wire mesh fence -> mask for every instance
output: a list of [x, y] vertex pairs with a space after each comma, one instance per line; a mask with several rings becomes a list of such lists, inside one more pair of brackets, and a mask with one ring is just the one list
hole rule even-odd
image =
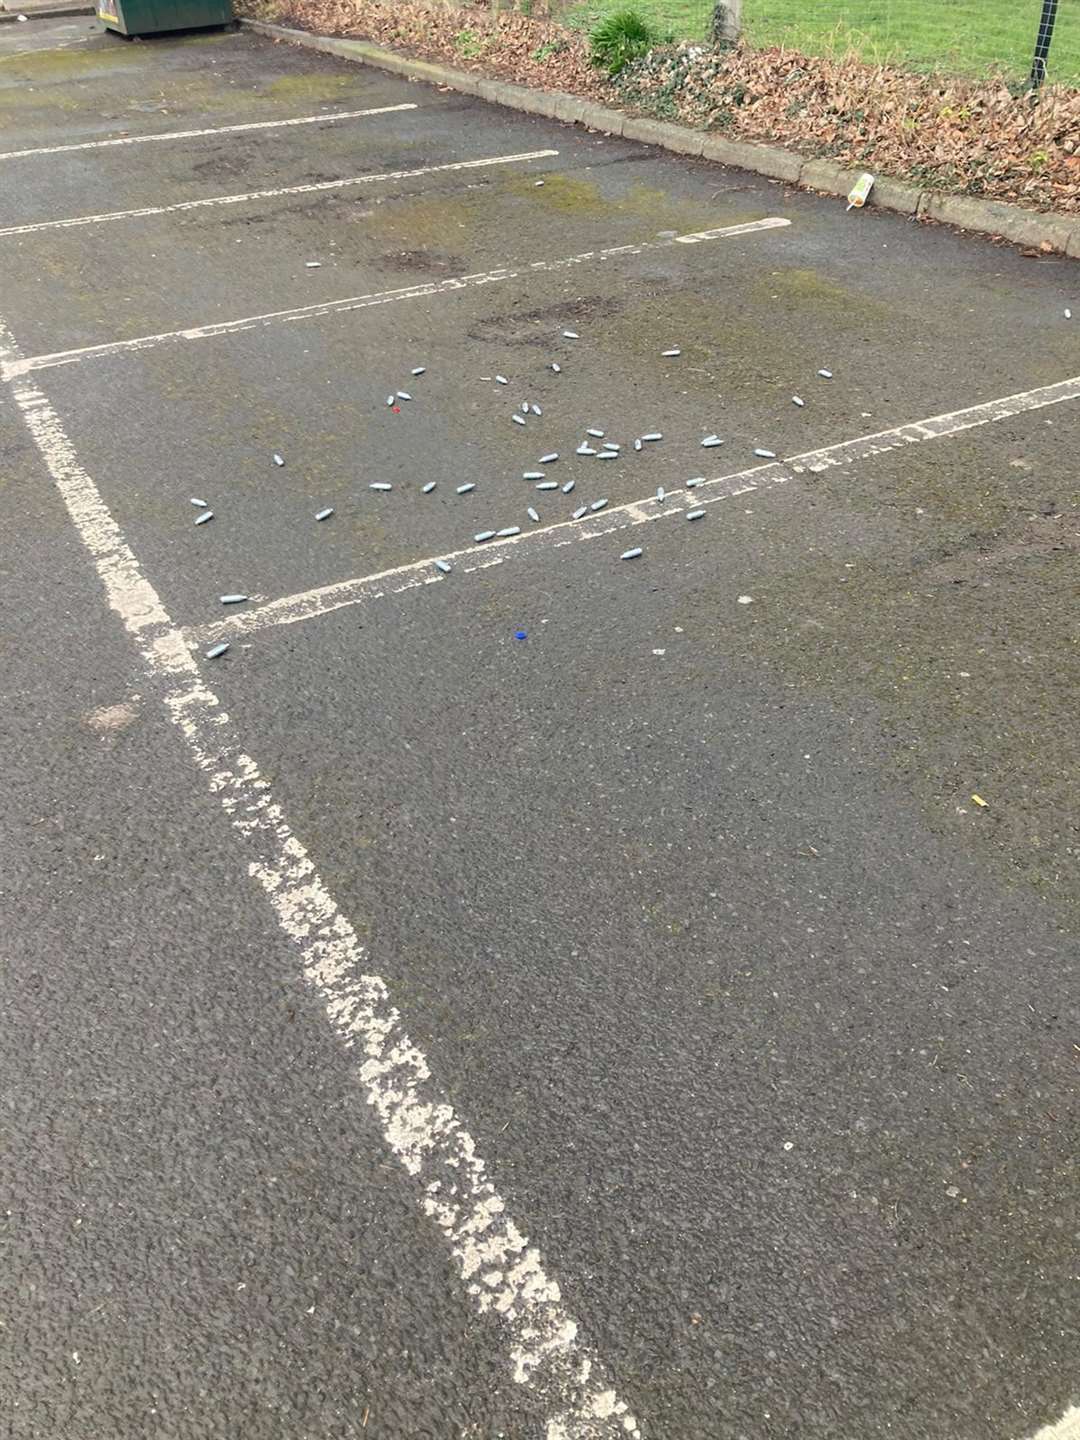
[[[821, 0], [810, 8], [797, 0], [747, 0], [743, 10], [744, 34], [755, 45], [782, 44], [816, 53], [854, 52], [873, 62], [897, 64], [911, 68], [980, 75], [997, 68], [1013, 79], [1024, 79], [1031, 71], [1040, 34], [1046, 39], [1042, 0]], [[1046, 77], [1066, 83], [1080, 83], [1080, 4], [1075, 0], [1064, 0], [1059, 4], [1046, 58]]]
[[[990, 71], [1001, 72], [1011, 83], [1022, 84], [1036, 71], [1035, 79], [1080, 86], [1080, 0], [740, 0], [727, 7], [742, 36], [753, 46], [782, 46], [812, 55], [840, 56], [853, 53], [868, 62], [985, 78]], [[629, 5], [647, 15], [663, 31], [677, 39], [706, 40], [714, 29], [716, 7], [713, 0], [629, 0]], [[618, 8], [619, 0], [604, 4], [583, 4], [562, 13], [583, 26], [605, 9]]]

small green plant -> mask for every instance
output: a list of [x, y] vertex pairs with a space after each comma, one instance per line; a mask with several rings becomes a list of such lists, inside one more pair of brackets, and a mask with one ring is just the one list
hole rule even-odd
[[594, 65], [605, 70], [610, 77], [616, 76], [629, 64], [644, 57], [652, 46], [658, 42], [658, 34], [649, 22], [637, 11], [628, 8], [610, 12], [601, 18], [589, 34], [591, 59]]
[[463, 58], [470, 59], [475, 58], [481, 54], [487, 43], [486, 38], [479, 35], [471, 29], [463, 29], [454, 36], [454, 45]]
[[531, 59], [542, 62], [564, 51], [569, 47], [564, 39], [557, 39], [541, 44], [531, 52]]

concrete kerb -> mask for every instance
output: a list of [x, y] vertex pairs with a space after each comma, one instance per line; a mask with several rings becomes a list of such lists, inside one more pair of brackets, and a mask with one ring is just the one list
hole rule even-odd
[[[725, 138], [651, 118], [635, 117], [566, 93], [535, 89], [408, 57], [369, 42], [324, 36], [260, 21], [242, 19], [241, 24], [259, 34], [322, 51], [528, 113], [582, 125], [592, 130], [749, 171], [829, 195], [847, 196], [859, 173], [828, 160], [813, 160], [785, 148]], [[1039, 247], [1047, 244], [1054, 250], [1080, 260], [1080, 217], [1026, 210], [1021, 207], [970, 196], [940, 194], [888, 177], [876, 177], [868, 205], [1005, 239], [1017, 245]]]
[[555, 118], [567, 123], [579, 123], [590, 129], [617, 136], [621, 135], [625, 118], [622, 113], [569, 94], [554, 91], [555, 107]]
[[502, 86], [505, 91], [514, 93], [514, 106], [527, 113], [535, 114], [548, 118], [557, 118], [556, 114], [559, 95], [555, 92], [533, 89], [526, 87], [507, 84]]
[[848, 195], [860, 172], [852, 171], [830, 160], [817, 159], [807, 161], [802, 168], [800, 175], [800, 183], [807, 188], [830, 195]]
[[973, 197], [925, 192], [920, 205], [919, 216], [967, 229], [986, 230], [1020, 246], [1035, 247], [1048, 243], [1056, 250], [1069, 253], [1070, 242], [1075, 246], [1080, 236], [1080, 221], [1071, 217], [1030, 211], [1010, 204]]
[[871, 195], [871, 203], [880, 208], [889, 209], [906, 216], [913, 217], [917, 215], [924, 192], [912, 184], [887, 177], [877, 177]]
[[659, 146], [674, 152], [694, 156], [702, 156], [706, 137], [704, 133], [670, 123], [647, 118], [625, 117], [622, 127], [622, 137], [626, 139]]
[[806, 158], [781, 147], [764, 146], [717, 136], [707, 136], [701, 152], [703, 157], [714, 162], [747, 170], [790, 183], [798, 183]]
[[[803, 165], [799, 178], [800, 185], [818, 192], [847, 197], [861, 172], [849, 169], [829, 160], [810, 160]], [[879, 208], [889, 209], [910, 217], [917, 215], [926, 194], [916, 186], [886, 177], [876, 177], [868, 203]]]

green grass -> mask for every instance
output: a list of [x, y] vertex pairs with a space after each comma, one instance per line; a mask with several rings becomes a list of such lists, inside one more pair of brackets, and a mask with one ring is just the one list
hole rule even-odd
[[[871, 63], [891, 63], [923, 71], [934, 70], [976, 76], [997, 68], [1013, 79], [1024, 79], [1030, 68], [1041, 10], [1041, 0], [743, 0], [744, 36], [755, 46], [782, 45], [814, 55], [840, 55], [853, 52]], [[1048, 80], [1080, 85], [1080, 0], [1060, 0], [1048, 62]], [[702, 40], [708, 35], [712, 0], [635, 0], [635, 5], [651, 22], [683, 39]], [[582, 28], [591, 28], [604, 7], [583, 5], [570, 13]]]
[[629, 64], [644, 57], [650, 49], [660, 43], [660, 31], [636, 10], [628, 8], [609, 12], [601, 18], [589, 33], [591, 59], [593, 64], [605, 70], [610, 77], [617, 75]]

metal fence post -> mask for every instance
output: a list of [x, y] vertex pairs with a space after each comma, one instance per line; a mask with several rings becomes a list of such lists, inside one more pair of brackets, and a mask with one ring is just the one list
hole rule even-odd
[[1046, 78], [1046, 61], [1053, 33], [1058, 5], [1058, 0], [1043, 0], [1042, 8], [1030, 77], [1031, 88], [1038, 88]]

